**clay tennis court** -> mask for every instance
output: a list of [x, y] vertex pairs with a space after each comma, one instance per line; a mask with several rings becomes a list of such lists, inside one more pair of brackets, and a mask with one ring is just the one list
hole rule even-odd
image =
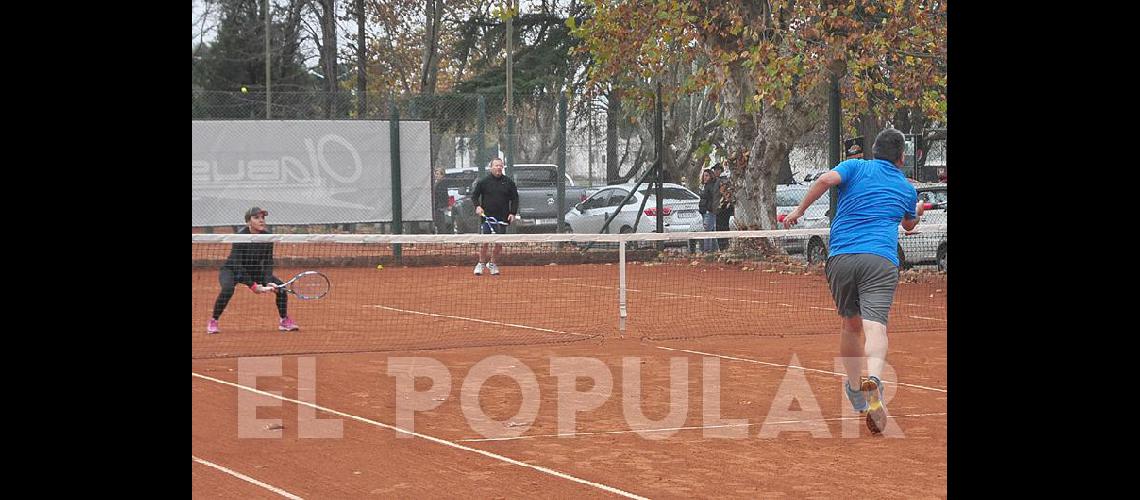
[[[629, 265], [629, 319], [623, 339], [616, 319], [616, 288], [603, 263], [533, 266], [507, 261], [502, 276], [471, 277], [469, 265], [421, 267], [331, 267], [323, 270], [334, 284], [333, 293], [318, 301], [290, 301], [290, 314], [303, 328], [298, 332], [278, 333], [272, 300], [238, 289], [221, 320], [222, 334], [206, 336], [203, 328], [218, 288], [216, 269], [193, 269], [192, 358], [192, 486], [195, 497], [487, 497], [845, 497], [865, 495], [899, 498], [946, 497], [946, 277], [900, 285], [891, 317], [886, 396], [892, 420], [886, 436], [872, 436], [842, 395], [836, 316], [823, 277], [730, 265]], [[439, 406], [415, 413], [413, 437], [399, 437], [397, 376], [411, 364], [404, 358], [430, 358], [446, 368], [451, 388], [430, 401]], [[609, 385], [583, 378], [561, 391], [551, 365], [576, 356], [569, 366], [600, 366], [612, 378]], [[260, 403], [253, 416], [267, 437], [239, 437], [240, 406]], [[279, 365], [281, 374], [242, 380], [238, 366], [252, 359]], [[492, 376], [466, 390], [478, 402], [464, 410], [464, 382], [479, 363], [492, 363]], [[576, 413], [573, 429], [560, 429], [559, 407], [590, 402], [599, 406]], [[538, 395], [534, 421], [523, 417], [524, 392]], [[622, 400], [635, 392], [643, 418], [632, 414]], [[586, 401], [584, 393], [608, 388], [608, 396]], [[476, 427], [499, 426], [493, 441]], [[428, 378], [418, 378], [415, 390], [432, 391]], [[304, 268], [283, 266], [276, 273], [286, 277]], [[340, 422], [332, 437], [300, 437], [328, 431]], [[488, 297], [501, 297], [501, 306], [483, 307]], [[639, 366], [639, 384], [624, 371]], [[719, 398], [719, 414], [703, 414]], [[702, 321], [723, 331], [701, 331]], [[671, 395], [675, 375], [685, 379]], [[533, 373], [531, 381], [506, 376]]]

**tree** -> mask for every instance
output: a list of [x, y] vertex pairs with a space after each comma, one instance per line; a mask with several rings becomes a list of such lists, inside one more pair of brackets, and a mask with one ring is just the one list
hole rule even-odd
[[354, 49], [357, 56], [357, 117], [362, 118], [366, 115], [367, 89], [367, 61], [366, 14], [363, 0], [354, 0], [354, 15], [358, 29], [355, 41]]
[[[747, 228], [775, 228], [775, 184], [794, 144], [824, 119], [829, 78], [846, 77], [847, 115], [891, 116], [898, 108], [918, 109], [930, 119], [945, 120], [945, 2], [900, 0], [795, 2], [791, 1], [722, 2], [717, 0], [633, 0], [616, 3], [589, 0], [594, 14], [574, 30], [593, 60], [588, 76], [592, 92], [603, 93], [615, 85], [622, 89], [624, 99], [648, 110], [654, 98], [644, 81], [661, 81], [667, 90], [666, 102], [702, 88], [723, 112], [722, 131], [727, 163], [737, 194], [737, 221]], [[705, 61], [691, 76], [676, 84], [666, 77], [670, 66]]]
[[456, 54], [448, 49], [462, 43], [470, 17], [481, 17], [488, 12], [489, 0], [369, 0], [364, 3], [365, 16], [371, 31], [367, 44], [356, 46], [365, 48], [368, 58], [368, 91], [381, 94], [433, 94], [441, 90], [450, 90], [455, 82], [461, 78], [466, 62], [464, 54]]
[[[218, 0], [210, 5], [219, 11], [216, 40], [210, 44], [203, 43], [194, 49], [195, 55], [192, 76], [194, 86], [207, 91], [237, 92], [243, 86], [263, 96], [265, 85], [265, 20], [261, 12], [261, 0]], [[301, 47], [300, 26], [305, 0], [293, 0], [284, 5], [275, 5], [271, 26], [271, 82], [273, 90], [305, 90], [313, 88], [314, 80], [306, 71]], [[220, 101], [207, 104], [212, 106], [211, 118], [250, 118], [251, 111], [264, 115], [264, 99], [216, 95], [206, 98]]]
[[317, 44], [320, 60], [320, 66], [323, 77], [325, 96], [325, 119], [331, 119], [337, 116], [336, 110], [338, 83], [336, 4], [336, 0], [317, 0], [311, 5], [320, 27], [320, 37], [313, 36]]
[[434, 94], [436, 90], [440, 61], [440, 43], [442, 28], [441, 23], [444, 10], [442, 0], [425, 0], [425, 12], [424, 41], [421, 62], [422, 60], [419, 82], [420, 94]]
[[[546, 4], [541, 11], [520, 14], [514, 21], [514, 65], [513, 69], [514, 103], [520, 122], [519, 130], [524, 130], [516, 144], [516, 163], [552, 161], [557, 147], [557, 102], [560, 97], [571, 91], [575, 73], [580, 69], [569, 55], [579, 40], [572, 36], [566, 22], [567, 14], [558, 10], [553, 4]], [[453, 52], [464, 57], [464, 64], [472, 63], [479, 71], [453, 88], [458, 93], [475, 93], [487, 96], [487, 102], [505, 102], [505, 23], [493, 14], [486, 16], [473, 16], [466, 21], [460, 32], [466, 34]], [[487, 120], [495, 121], [504, 119], [505, 109], [495, 106], [487, 106]], [[505, 143], [505, 136], [499, 140]]]

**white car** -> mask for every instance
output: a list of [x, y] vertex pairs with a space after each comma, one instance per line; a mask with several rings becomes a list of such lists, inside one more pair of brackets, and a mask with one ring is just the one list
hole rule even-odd
[[[634, 183], [604, 186], [566, 213], [565, 220], [572, 232], [579, 234], [596, 234], [600, 233], [607, 217], [618, 211], [619, 206], [635, 187]], [[698, 211], [699, 196], [680, 184], [664, 183], [663, 188], [663, 205], [662, 214], [665, 232], [703, 231], [703, 220]], [[649, 185], [645, 182], [635, 194], [621, 207], [617, 215], [605, 230], [610, 233], [655, 232], [658, 216], [655, 197], [650, 190], [641, 218], [636, 223], [638, 212]]]
[[[782, 223], [787, 214], [793, 211], [803, 200], [809, 189], [809, 185], [803, 184], [776, 185], [776, 206], [777, 222]], [[793, 225], [790, 229], [806, 229], [825, 228], [829, 227], [830, 220], [827, 215], [830, 205], [830, 196], [826, 192], [810, 205], [803, 216]], [[808, 237], [785, 237], [781, 240], [786, 253], [800, 253], [806, 250]], [[729, 223], [730, 229], [736, 230], [735, 216], [731, 216]], [[780, 223], [777, 228], [783, 228]]]
[[[809, 185], [776, 185], [776, 204], [777, 222], [782, 223], [785, 216], [797, 208], [806, 195], [809, 189]], [[795, 229], [809, 229], [829, 227], [830, 221], [827, 214], [830, 207], [830, 195], [826, 192], [809, 206], [802, 217], [790, 228]], [[806, 248], [807, 237], [787, 237], [784, 241], [784, 248], [789, 253], [797, 253], [804, 252]]]
[[945, 183], [915, 184], [920, 201], [926, 202], [926, 207], [918, 225], [912, 233], [906, 233], [900, 229], [899, 238], [899, 256], [904, 268], [917, 263], [935, 263], [938, 270], [947, 271], [947, 233], [945, 229], [924, 228], [924, 225], [947, 224], [947, 187]]
[[[947, 271], [947, 232], [945, 228], [933, 229], [923, 225], [947, 225], [947, 191], [945, 183], [915, 184], [920, 200], [927, 204], [918, 226], [911, 232], [907, 232], [899, 226], [898, 254], [901, 268], [905, 269], [917, 264], [934, 263], [939, 271]], [[828, 253], [828, 239], [818, 236], [812, 236], [808, 242], [805, 252], [808, 263], [821, 263], [826, 260]]]

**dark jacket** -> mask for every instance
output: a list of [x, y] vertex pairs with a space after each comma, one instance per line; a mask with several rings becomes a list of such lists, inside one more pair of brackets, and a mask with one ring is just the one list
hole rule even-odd
[[721, 184], [727, 181], [725, 178], [719, 177], [714, 179], [707, 184], [710, 190], [710, 195], [708, 209], [711, 212], [715, 215], [719, 215], [723, 202], [723, 194], [721, 190]]
[[[237, 282], [244, 282], [251, 281], [263, 284], [269, 282], [273, 272], [273, 261], [274, 243], [270, 242], [263, 243], [233, 243], [230, 255], [222, 267], [233, 271]], [[250, 234], [249, 226], [245, 226], [236, 234]], [[263, 234], [270, 234], [268, 228]]]
[[[717, 185], [717, 179], [712, 179], [707, 183], [703, 184], [700, 192], [699, 213], [703, 216], [707, 212], [714, 207], [712, 202], [714, 198], [715, 194], [719, 192]], [[715, 215], [715, 210], [713, 212]]]
[[508, 215], [516, 215], [519, 208], [519, 197], [517, 188], [514, 181], [505, 174], [496, 178], [493, 174], [489, 174], [477, 182], [474, 189], [471, 193], [470, 197], [475, 207], [482, 206], [486, 215], [505, 222]]

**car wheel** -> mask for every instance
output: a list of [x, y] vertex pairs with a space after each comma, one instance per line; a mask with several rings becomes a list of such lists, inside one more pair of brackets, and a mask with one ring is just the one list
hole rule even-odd
[[947, 270], [947, 245], [943, 244], [938, 248], [937, 253], [937, 267], [939, 271], [946, 272]]
[[805, 253], [809, 265], [820, 264], [825, 262], [827, 258], [827, 250], [822, 241], [818, 237], [814, 237], [809, 240]]

